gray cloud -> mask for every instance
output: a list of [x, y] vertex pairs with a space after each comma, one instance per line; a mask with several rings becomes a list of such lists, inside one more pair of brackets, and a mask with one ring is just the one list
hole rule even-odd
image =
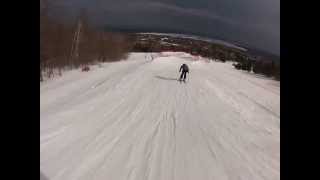
[[62, 9], [74, 16], [81, 8], [85, 8], [88, 12], [91, 21], [100, 26], [110, 26], [122, 28], [163, 29], [192, 33], [217, 38], [240, 42], [255, 48], [259, 48], [276, 54], [280, 54], [280, 0], [116, 0], [58, 0]]

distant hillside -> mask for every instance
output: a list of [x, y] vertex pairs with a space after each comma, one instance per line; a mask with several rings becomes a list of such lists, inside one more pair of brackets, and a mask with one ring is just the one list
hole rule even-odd
[[162, 29], [142, 28], [121, 28], [109, 26], [104, 29], [107, 31], [115, 32], [134, 33], [148, 33], [152, 32], [152, 34], [158, 34], [175, 36], [179, 36], [184, 38], [188, 38], [207, 41], [214, 43], [232, 47], [242, 48], [242, 50], [247, 50], [247, 54], [252, 57], [260, 57], [257, 59], [270, 60], [277, 62], [280, 62], [280, 56], [265, 51], [250, 47], [244, 44], [238, 42], [234, 42], [220, 38], [210, 38], [205, 36], [199, 35], [185, 31], [170, 29]]
[[264, 52], [266, 51], [250, 48], [248, 48], [248, 52], [247, 52], [249, 56], [257, 57], [261, 57], [258, 59], [264, 60], [268, 60], [276, 62], [280, 62], [280, 56], [278, 55], [273, 54], [268, 52]]
[[195, 35], [180, 34], [174, 33], [159, 33], [151, 32], [147, 32], [145, 33], [137, 33], [139, 34], [143, 34], [148, 35], [148, 34], [152, 35], [156, 35], [165, 36], [176, 38], [181, 38], [194, 40], [198, 40], [205, 41], [211, 43], [218, 44], [229, 47], [238, 49], [244, 51], [246, 51], [246, 49], [244, 48], [231, 43], [221, 40], [209, 38], [204, 37]]

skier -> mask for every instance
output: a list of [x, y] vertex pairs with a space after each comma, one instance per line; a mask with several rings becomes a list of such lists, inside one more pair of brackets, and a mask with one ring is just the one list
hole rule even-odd
[[182, 73], [181, 73], [179, 81], [183, 80], [185, 82], [186, 77], [186, 73], [189, 73], [189, 69], [187, 65], [186, 64], [182, 64], [179, 71], [180, 73], [182, 70]]

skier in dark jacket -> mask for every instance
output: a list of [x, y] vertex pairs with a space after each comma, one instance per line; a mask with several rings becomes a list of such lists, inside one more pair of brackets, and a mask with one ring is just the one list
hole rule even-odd
[[180, 80], [179, 78], [180, 82], [181, 80], [185, 81], [186, 77], [186, 73], [189, 73], [189, 69], [187, 65], [186, 64], [182, 64], [182, 66], [180, 68], [179, 72], [183, 71], [182, 72], [180, 76]]

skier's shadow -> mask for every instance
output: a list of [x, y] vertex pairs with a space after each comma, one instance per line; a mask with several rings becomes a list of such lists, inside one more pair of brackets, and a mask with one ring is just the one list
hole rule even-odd
[[180, 79], [174, 78], [165, 77], [159, 76], [154, 76], [159, 79], [166, 80], [177, 81]]

